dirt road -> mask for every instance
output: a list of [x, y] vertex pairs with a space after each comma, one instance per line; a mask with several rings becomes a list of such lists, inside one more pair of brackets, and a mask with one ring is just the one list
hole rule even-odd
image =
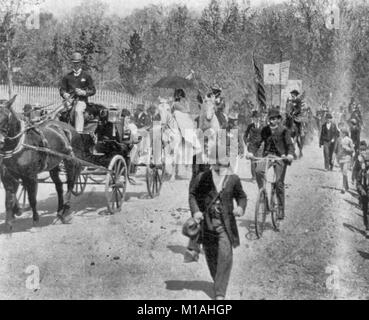
[[[189, 215], [187, 193], [189, 180], [185, 177], [181, 180], [164, 184], [160, 197], [156, 199], [147, 199], [143, 177], [138, 177], [138, 186], [128, 186], [127, 200], [120, 214], [111, 217], [97, 214], [105, 208], [103, 188], [90, 186], [85, 193], [73, 201], [76, 211], [71, 225], [52, 224], [55, 217], [56, 195], [52, 185], [42, 185], [39, 189], [39, 208], [42, 215], [40, 226], [33, 229], [30, 213], [25, 213], [15, 224], [15, 232], [10, 235], [4, 233], [4, 190], [0, 188], [0, 251], [0, 298], [37, 299], [212, 299], [212, 283], [203, 254], [198, 263], [183, 264], [183, 256], [187, 240], [181, 233], [181, 226]], [[249, 200], [246, 215], [238, 220], [241, 244], [234, 252], [234, 264], [228, 291], [229, 299], [369, 299], [369, 240], [364, 239], [362, 219], [355, 192], [340, 194], [341, 178], [337, 168], [332, 172], [323, 172], [322, 167], [322, 151], [314, 145], [307, 147], [303, 159], [294, 162], [287, 172], [287, 197], [286, 218], [278, 234], [271, 229], [266, 230], [262, 239], [256, 240], [249, 228], [252, 221], [257, 189], [256, 185], [250, 181], [249, 162], [243, 159], [240, 168], [240, 176]], [[34, 265], [40, 270], [40, 289], [33, 289], [27, 285], [27, 267]]]

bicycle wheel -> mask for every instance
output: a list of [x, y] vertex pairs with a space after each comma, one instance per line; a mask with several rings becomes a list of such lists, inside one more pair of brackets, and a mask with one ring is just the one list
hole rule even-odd
[[278, 231], [280, 226], [280, 220], [278, 219], [279, 213], [280, 215], [279, 208], [279, 204], [278, 199], [276, 195], [276, 188], [274, 184], [273, 183], [271, 187], [270, 206], [271, 216], [272, 224], [275, 230]]
[[267, 196], [266, 191], [263, 187], [259, 192], [256, 203], [255, 210], [255, 229], [257, 237], [260, 239], [262, 235], [264, 230], [267, 212]]

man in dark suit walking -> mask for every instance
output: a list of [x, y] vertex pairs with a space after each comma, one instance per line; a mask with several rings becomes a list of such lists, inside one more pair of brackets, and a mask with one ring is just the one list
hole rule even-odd
[[[189, 193], [189, 204], [192, 216], [201, 226], [200, 232], [196, 242], [203, 245], [207, 263], [212, 277], [214, 281], [215, 300], [223, 300], [225, 297], [232, 267], [233, 253], [232, 248], [239, 246], [240, 241], [235, 217], [242, 216], [245, 212], [247, 201], [247, 197], [242, 187], [241, 182], [238, 176], [231, 173], [228, 159], [221, 160], [217, 159], [216, 164], [212, 165], [211, 168], [197, 175], [191, 182]], [[233, 200], [237, 201], [237, 208], [233, 207]]]
[[332, 121], [332, 115], [327, 113], [326, 117], [326, 121], [322, 126], [321, 130], [319, 146], [322, 147], [323, 145], [323, 150], [325, 170], [329, 170], [332, 171], [333, 169], [333, 153], [335, 148], [336, 140], [337, 140], [339, 136], [339, 132], [336, 126]]

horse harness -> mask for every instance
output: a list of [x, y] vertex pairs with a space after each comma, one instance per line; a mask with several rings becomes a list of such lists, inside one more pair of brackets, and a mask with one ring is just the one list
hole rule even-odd
[[[42, 150], [48, 149], [49, 145], [44, 133], [39, 127], [41, 123], [27, 127], [26, 126], [24, 121], [20, 119], [21, 128], [19, 133], [13, 137], [6, 136], [6, 139], [10, 140], [14, 140], [19, 139], [19, 140], [15, 148], [11, 150], [3, 152], [0, 152], [0, 159], [10, 159], [20, 152], [25, 148], [33, 150], [38, 151], [45, 154], [42, 158], [41, 167], [42, 171], [46, 170], [49, 156], [48, 152], [42, 152]], [[69, 155], [73, 155], [73, 151], [70, 146], [71, 138], [71, 133], [68, 134], [57, 126], [50, 125], [46, 128], [50, 129], [61, 137], [67, 150]], [[32, 146], [25, 143], [26, 133], [32, 130], [41, 137], [41, 144], [38, 146]], [[9, 113], [9, 118], [11, 117], [11, 113]]]

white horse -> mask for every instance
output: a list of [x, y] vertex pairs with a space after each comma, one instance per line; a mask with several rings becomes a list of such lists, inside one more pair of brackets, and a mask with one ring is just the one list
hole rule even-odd
[[[202, 171], [207, 167], [208, 163], [208, 150], [215, 150], [214, 146], [217, 142], [217, 139], [220, 128], [219, 122], [215, 113], [216, 111], [215, 96], [205, 97], [202, 104], [200, 106], [200, 112], [198, 124], [199, 134], [198, 138], [202, 147], [195, 155], [193, 159], [192, 178]], [[206, 139], [203, 137], [206, 136]]]
[[180, 146], [182, 138], [178, 125], [171, 111], [170, 100], [163, 98], [159, 98], [159, 102], [158, 109], [160, 115], [162, 130], [162, 141], [164, 145], [165, 169], [166, 173], [170, 176], [172, 180], [175, 179], [175, 166], [179, 157]]

